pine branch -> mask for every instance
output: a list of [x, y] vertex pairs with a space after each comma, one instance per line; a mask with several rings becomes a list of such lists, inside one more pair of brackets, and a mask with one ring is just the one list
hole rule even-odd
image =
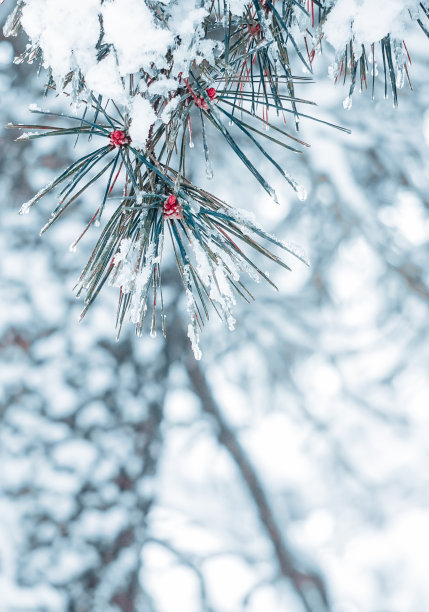
[[[409, 76], [410, 57], [404, 41], [392, 38], [388, 30], [381, 40], [370, 42], [371, 55], [366, 41], [357, 42], [354, 20], [360, 15], [336, 15], [337, 4], [331, 0], [245, 0], [232, 11], [230, 3], [202, 0], [198, 19], [183, 29], [183, 17], [175, 0], [167, 5], [154, 1], [139, 3], [132, 15], [122, 15], [119, 0], [101, 3], [97, 19], [83, 6], [63, 6], [56, 18], [63, 21], [64, 35], [61, 66], [57, 65], [57, 31], [61, 23], [52, 24], [34, 0], [20, 0], [5, 25], [5, 35], [16, 35], [27, 22], [40, 22], [44, 36], [35, 36], [18, 61], [49, 63], [46, 92], [62, 93], [84, 109], [80, 117], [32, 108], [33, 113], [67, 122], [68, 126], [20, 123], [9, 127], [27, 130], [17, 140], [62, 136], [104, 143], [70, 165], [20, 209], [24, 214], [45, 196], [55, 192], [59, 200], [42, 234], [94, 184], [103, 180], [103, 195], [86, 227], [72, 245], [73, 251], [92, 224], [99, 225], [108, 202], [120, 191], [121, 204], [106, 225], [79, 282], [79, 292], [86, 292], [85, 314], [107, 280], [121, 289], [116, 321], [120, 332], [126, 315], [130, 315], [140, 336], [149, 304], [153, 302], [150, 330], [154, 336], [157, 328], [156, 305], [161, 304], [161, 328], [165, 335], [165, 318], [162, 295], [161, 264], [165, 234], [171, 240], [187, 302], [191, 341], [199, 357], [198, 336], [211, 305], [232, 330], [234, 323], [232, 311], [237, 296], [251, 302], [253, 297], [240, 278], [242, 272], [276, 287], [254, 262], [252, 252], [289, 269], [288, 265], [256, 240], [256, 236], [283, 248], [283, 244], [267, 234], [211, 194], [192, 185], [187, 178], [187, 149], [192, 147], [192, 128], [197, 124], [201, 138], [207, 177], [214, 176], [210, 156], [212, 133], [217, 132], [259, 184], [277, 203], [277, 194], [251, 152], [257, 153], [261, 162], [268, 161], [303, 201], [306, 191], [271, 152], [273, 143], [294, 155], [309, 145], [297, 136], [302, 119], [309, 119], [349, 133], [349, 129], [331, 124], [302, 109], [314, 109], [315, 103], [296, 93], [297, 86], [312, 82], [312, 77], [297, 77], [293, 66], [312, 72], [312, 64], [324, 38], [331, 39], [330, 22], [351, 34], [345, 49], [338, 49], [333, 79], [349, 83], [349, 92], [344, 104], [349, 109], [357, 85], [363, 91], [370, 81], [374, 98], [376, 72], [375, 43], [380, 42], [386, 98], [390, 88], [395, 107], [398, 103], [398, 90]], [[416, 11], [407, 13], [424, 31], [429, 12], [427, 2], [416, 2]], [[117, 35], [116, 20], [129, 20], [127, 36]], [[94, 60], [90, 68], [78, 65], [81, 51]], [[146, 48], [140, 32], [147, 28], [154, 46]], [[81, 41], [82, 16], [92, 20]], [[286, 128], [275, 123], [282, 118]], [[287, 122], [292, 118], [294, 134]]]

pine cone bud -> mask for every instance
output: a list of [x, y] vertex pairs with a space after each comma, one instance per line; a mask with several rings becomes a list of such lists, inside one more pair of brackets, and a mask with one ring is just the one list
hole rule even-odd
[[164, 204], [164, 217], [167, 219], [182, 219], [182, 207], [177, 200], [176, 196], [170, 195]]
[[124, 131], [120, 130], [114, 130], [110, 135], [110, 145], [115, 148], [119, 148], [122, 147], [127, 146], [131, 143], [131, 139]]
[[[195, 103], [198, 107], [203, 109], [204, 110], [208, 110], [209, 108], [206, 100], [204, 96], [200, 96], [196, 98]], [[210, 100], [210, 101], [214, 101], [216, 97], [216, 92], [215, 88], [211, 87], [206, 90], [206, 94]]]

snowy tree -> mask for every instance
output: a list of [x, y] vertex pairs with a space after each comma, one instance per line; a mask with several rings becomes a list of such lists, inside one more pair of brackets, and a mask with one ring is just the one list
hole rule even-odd
[[[427, 526], [425, 461], [427, 453], [427, 316], [428, 312], [427, 121], [425, 7], [409, 2], [404, 13], [404, 3], [384, 3], [377, 23], [371, 3], [330, 2], [325, 15], [317, 3], [293, 3], [293, 29], [286, 48], [313, 69], [316, 85], [299, 80], [308, 98], [319, 102], [318, 120], [352, 129], [352, 135], [299, 117], [299, 139], [312, 144], [303, 156], [278, 156], [295, 185], [303, 184], [310, 195], [304, 205], [284, 189], [275, 164], [253, 161], [252, 141], [236, 124], [248, 117], [237, 107], [233, 141], [270, 189], [241, 172], [242, 157], [228, 155], [222, 130], [210, 130], [210, 117], [221, 108], [221, 90], [216, 81], [216, 99], [187, 78], [183, 94], [189, 102], [195, 146], [186, 152], [188, 200], [194, 186], [213, 203], [224, 200], [253, 212], [267, 235], [302, 243], [310, 254], [311, 268], [298, 264], [293, 274], [274, 269], [277, 260], [256, 249], [249, 261], [280, 289], [273, 295], [263, 285], [252, 288], [258, 304], [236, 303], [237, 328], [234, 334], [221, 333], [214, 319], [206, 328], [203, 362], [195, 361], [186, 344], [190, 296], [184, 295], [173, 254], [163, 256], [164, 313], [168, 323], [167, 338], [133, 340], [125, 325], [120, 343], [115, 343], [111, 313], [114, 290], [106, 290], [79, 326], [76, 321], [80, 303], [70, 297], [74, 279], [90, 254], [90, 237], [97, 234], [94, 202], [101, 204], [112, 184], [94, 180], [90, 192], [40, 240], [34, 230], [46, 223], [49, 195], [25, 217], [14, 216], [17, 201], [29, 201], [67, 167], [95, 150], [96, 134], [84, 127], [86, 88], [113, 99], [121, 112], [129, 102], [123, 80], [145, 56], [151, 71], [173, 38], [180, 67], [224, 53], [222, 28], [235, 28], [244, 2], [229, 2], [232, 18], [225, 22], [223, 8], [214, 3], [213, 37], [202, 26], [208, 12], [178, 11], [176, 3], [103, 2], [103, 27], [111, 38], [101, 39], [98, 3], [57, 3], [31, 1], [17, 6], [32, 42], [22, 56], [50, 66], [48, 88], [74, 95], [77, 112], [65, 125], [72, 138], [34, 138], [35, 127], [24, 128], [31, 143], [11, 144], [4, 134], [3, 193], [9, 194], [1, 229], [4, 304], [0, 340], [2, 365], [1, 590], [4, 610], [175, 610], [228, 612], [232, 610], [420, 610], [426, 606], [425, 554]], [[28, 107], [69, 114], [62, 99], [38, 100], [32, 67], [10, 67], [11, 43], [1, 44], [4, 123], [22, 124]], [[128, 111], [141, 130], [108, 130], [109, 154], [118, 155], [134, 142], [145, 142], [149, 109], [142, 94]], [[260, 54], [272, 23], [287, 3], [255, 2], [260, 11], [252, 36]], [[161, 209], [165, 226], [181, 223], [188, 202], [175, 188], [163, 195]], [[159, 30], [159, 5], [173, 20], [162, 35], [144, 38], [139, 49], [129, 27]], [[408, 70], [408, 51], [414, 63], [408, 74], [415, 90], [402, 92], [398, 110], [383, 99], [385, 58], [388, 92], [394, 102]], [[371, 90], [378, 60], [382, 79], [374, 79], [376, 104], [363, 94], [346, 113], [356, 81]], [[136, 281], [124, 268], [121, 248], [114, 260], [123, 283]], [[255, 128], [274, 139], [285, 126], [273, 119], [270, 130]], [[93, 219], [76, 251], [64, 251]], [[331, 78], [348, 81], [346, 93], [323, 77], [329, 71]], [[258, 134], [271, 158], [279, 145]], [[195, 58], [182, 51], [187, 40], [195, 36]], [[114, 214], [116, 191], [112, 190], [104, 212]], [[223, 293], [221, 318], [233, 316]], [[263, 109], [257, 75], [251, 89]], [[233, 210], [234, 222], [243, 226], [244, 214]], [[198, 273], [203, 255], [197, 248], [194, 268]], [[120, 202], [125, 209], [143, 205], [135, 200]], [[85, 27], [73, 27], [72, 19], [80, 14]], [[272, 203], [272, 191], [281, 194], [279, 208]], [[114, 63], [105, 42], [117, 49]], [[87, 45], [97, 48], [96, 58], [86, 53]], [[141, 6], [142, 24], [132, 9]], [[217, 253], [223, 267], [233, 264]]]
[[[57, 205], [42, 230], [42, 234], [96, 181], [106, 181], [104, 195], [81, 235], [71, 245], [73, 251], [93, 222], [97, 226], [120, 185], [119, 205], [112, 213], [77, 284], [77, 294], [86, 294], [83, 317], [106, 282], [121, 289], [116, 322], [120, 334], [126, 314], [136, 326], [137, 335], [142, 333], [148, 308], [152, 306], [150, 334], [157, 334], [157, 308], [160, 304], [162, 333], [167, 334], [161, 274], [165, 235], [170, 237], [187, 300], [188, 332], [196, 358], [200, 359], [199, 336], [210, 303], [232, 331], [236, 325], [233, 310], [238, 296], [248, 301], [254, 297], [242, 282], [243, 273], [276, 286], [256, 264], [245, 246], [288, 268], [281, 259], [258, 242], [261, 237], [305, 262], [299, 250], [267, 233], [239, 208], [231, 206], [190, 182], [186, 160], [193, 145], [192, 126], [199, 119], [207, 177], [214, 175], [209, 155], [212, 136], [207, 124], [220, 134], [261, 186], [278, 203], [276, 191], [237, 141], [237, 131], [275, 168], [303, 201], [307, 192], [273, 156], [261, 139], [295, 153], [308, 144], [290, 132], [286, 117], [293, 120], [297, 133], [302, 119], [322, 120], [303, 111], [314, 102], [296, 95], [297, 86], [312, 79], [296, 75], [290, 52], [294, 52], [301, 66], [311, 73], [315, 54], [324, 39], [332, 43], [338, 55], [331, 71], [335, 78], [351, 78], [350, 92], [344, 103], [349, 109], [359, 70], [361, 88], [371, 75], [373, 93], [377, 68], [374, 46], [379, 41], [383, 60], [386, 96], [389, 82], [397, 105], [397, 88], [404, 84], [409, 54], [403, 38], [405, 23], [413, 19], [428, 34], [422, 20], [429, 15], [429, 9], [418, 1], [386, 3], [382, 12], [370, 2], [317, 2], [317, 20], [314, 3], [261, 1], [212, 2], [149, 2], [129, 0], [70, 2], [51, 0], [21, 0], [9, 16], [4, 29], [9, 37], [23, 28], [31, 39], [18, 61], [39, 62], [49, 71], [47, 89], [68, 95], [75, 108], [75, 115], [30, 106], [31, 111], [41, 116], [72, 120], [72, 125], [10, 125], [25, 130], [20, 140], [66, 135], [99, 143], [72, 163], [20, 208], [25, 214], [48, 193], [59, 192]], [[273, 113], [284, 120], [286, 131], [273, 124], [268, 116]], [[303, 34], [307, 57], [295, 41]], [[306, 34], [314, 39], [310, 52]], [[270, 128], [275, 131], [275, 137], [266, 134]]]

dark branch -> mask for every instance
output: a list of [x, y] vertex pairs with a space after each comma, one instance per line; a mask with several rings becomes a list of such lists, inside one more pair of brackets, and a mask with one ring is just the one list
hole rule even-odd
[[220, 443], [228, 452], [234, 461], [247, 486], [250, 495], [254, 502], [262, 525], [272, 543], [281, 576], [289, 580], [307, 612], [319, 612], [331, 610], [326, 587], [322, 578], [317, 572], [299, 569], [300, 564], [288, 547], [283, 536], [258, 475], [236, 435], [225, 420], [219, 407], [214, 398], [208, 383], [197, 361], [190, 357], [185, 362], [186, 369], [195, 393], [201, 401], [203, 411], [212, 417], [217, 427], [217, 436]]

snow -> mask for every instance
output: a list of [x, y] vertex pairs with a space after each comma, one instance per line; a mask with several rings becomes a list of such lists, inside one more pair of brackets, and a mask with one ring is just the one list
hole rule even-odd
[[156, 24], [152, 13], [144, 0], [115, 0], [103, 4], [101, 11], [106, 42], [113, 45], [116, 51], [119, 72], [121, 76], [126, 76], [137, 72], [141, 69], [150, 71], [153, 63], [159, 70], [167, 66], [165, 56], [168, 49], [173, 44], [173, 36], [169, 30]]
[[323, 27], [324, 34], [329, 43], [333, 45], [337, 52], [342, 52], [351, 38], [354, 37], [355, 47], [355, 53], [360, 57], [362, 45], [368, 45], [379, 41], [390, 33], [395, 38], [403, 39], [406, 26], [409, 19], [409, 9], [418, 8], [419, 3], [414, 0], [377, 0], [337, 0], [334, 5]]
[[7, 580], [6, 578], [0, 577], [0, 591], [2, 594], [2, 605], [6, 611], [18, 608], [22, 610], [29, 610], [34, 609], [34, 602], [38, 601], [38, 606], [43, 608], [47, 612], [57, 612], [64, 609], [64, 597], [57, 591], [53, 588], [46, 585], [40, 585], [34, 588], [20, 588], [13, 582]]
[[129, 130], [133, 145], [144, 150], [149, 133], [150, 129], [157, 119], [157, 117], [149, 101], [143, 97], [137, 96], [133, 101], [131, 111], [131, 116], [132, 118]]
[[201, 360], [202, 356], [202, 352], [199, 345], [200, 337], [199, 339], [199, 334], [197, 330], [196, 324], [189, 323], [187, 333], [188, 331], [188, 337], [191, 343], [193, 353], [196, 360]]
[[[54, 78], [60, 86], [68, 72], [78, 68], [86, 79], [88, 87], [103, 95], [110, 96], [121, 104], [127, 104], [118, 78], [138, 73], [142, 69], [150, 73], [171, 66], [173, 76], [186, 75], [192, 62], [200, 63], [203, 59], [213, 63], [216, 50], [216, 42], [205, 37], [203, 23], [209, 12], [210, 3], [186, 0], [158, 3], [164, 8], [162, 17], [143, 0], [112, 0], [102, 3], [98, 0], [78, 0], [72, 4], [66, 0], [25, 0], [21, 22], [32, 42], [43, 50], [45, 67], [52, 67]], [[390, 33], [392, 37], [402, 40], [410, 14], [414, 19], [422, 13], [418, 0], [386, 0], [376, 3], [371, 0], [336, 0], [323, 25], [323, 35], [340, 54], [350, 39], [354, 39], [355, 53], [360, 56], [361, 46], [376, 42]], [[108, 56], [98, 61], [96, 47], [100, 37], [100, 18], [103, 26], [103, 43], [111, 47]], [[245, 12], [247, 4], [244, 0], [231, 0], [227, 6], [234, 15], [241, 15]], [[296, 8], [297, 21], [304, 19], [303, 12]], [[170, 79], [169, 88], [178, 88], [176, 79]], [[264, 21], [265, 36], [269, 38], [271, 33]], [[166, 60], [168, 51], [172, 54], [172, 60]]]
[[161, 115], [161, 118], [164, 123], [167, 124], [170, 122], [172, 115], [178, 106], [180, 102], [180, 98], [179, 97], [175, 97], [167, 103]]
[[[301, 128], [311, 136], [312, 147], [304, 156], [284, 159], [309, 190], [306, 206], [295, 206], [296, 198], [274, 184], [283, 201], [278, 208], [249, 183], [239, 164], [225, 156], [223, 142], [214, 135], [210, 144], [220, 197], [253, 210], [272, 235], [290, 237], [306, 246], [313, 267], [299, 266], [292, 276], [265, 264], [281, 291], [275, 298], [256, 285], [256, 305], [235, 305], [238, 323], [235, 334], [223, 334], [213, 316], [205, 329], [204, 358], [198, 365], [213, 397], [256, 469], [287, 542], [303, 561], [323, 570], [335, 610], [343, 612], [377, 610], [416, 612], [429, 609], [426, 562], [429, 530], [427, 448], [429, 427], [428, 344], [428, 170], [427, 81], [427, 42], [417, 29], [406, 39], [413, 56], [414, 92], [405, 92], [396, 113], [381, 100], [374, 106], [366, 96], [356, 96], [350, 113], [342, 110], [343, 93], [319, 75], [321, 110], [331, 120], [352, 126], [352, 137], [315, 126]], [[29, 191], [58, 173], [62, 158], [75, 159], [74, 143], [12, 144], [6, 131], [2, 144], [6, 168], [2, 175], [0, 363], [1, 426], [0, 431], [0, 608], [57, 612], [78, 608], [107, 612], [131, 584], [140, 584], [149, 599], [132, 603], [138, 609], [150, 609], [149, 596], [161, 612], [202, 610], [199, 575], [208, 587], [208, 605], [222, 611], [243, 609], [243, 597], [248, 595], [247, 611], [296, 612], [301, 609], [287, 584], [280, 584], [272, 547], [259, 522], [257, 509], [225, 447], [219, 445], [216, 421], [205, 414], [202, 392], [190, 383], [186, 365], [192, 353], [179, 334], [188, 328], [179, 315], [181, 296], [171, 255], [165, 253], [167, 319], [173, 328], [166, 341], [134, 340], [128, 331], [118, 344], [111, 340], [115, 292], [109, 289], [79, 328], [76, 323], [79, 306], [69, 295], [74, 281], [90, 252], [91, 238], [73, 256], [64, 250], [92, 213], [95, 197], [91, 194], [41, 242], [36, 233], [52, 202], [41, 201], [29, 216], [16, 218], [17, 202], [30, 198]], [[2, 123], [23, 119], [36, 85], [10, 70], [12, 86], [3, 90]], [[195, 156], [188, 159], [196, 182], [205, 186], [204, 168], [195, 161], [204, 154], [196, 138]], [[114, 261], [117, 268], [134, 255], [125, 241]], [[189, 330], [199, 357], [196, 325]], [[239, 13], [240, 2], [230, 2]], [[236, 262], [223, 258], [228, 268]]]
[[128, 102], [128, 97], [121, 79], [118, 66], [114, 54], [110, 53], [100, 61], [92, 65], [87, 71], [85, 75], [85, 83], [88, 88], [101, 95], [114, 100], [121, 105], [126, 105]]
[[129, 518], [125, 508], [116, 508], [115, 507], [103, 511], [97, 510], [89, 510], [83, 513], [78, 528], [79, 532], [82, 536], [91, 540], [96, 540], [103, 536], [108, 540], [113, 541], [128, 524]]
[[[68, 73], [78, 69], [84, 77], [86, 86], [96, 93], [113, 99], [118, 104], [127, 106], [132, 102], [124, 80], [130, 75], [137, 75], [143, 70], [155, 78], [148, 91], [166, 96], [177, 89], [179, 76], [186, 76], [193, 61], [199, 64], [204, 60], [213, 65], [217, 51], [217, 42], [206, 37], [203, 24], [209, 13], [211, 3], [192, 0], [173, 0], [161, 3], [162, 14], [142, 0], [109, 0], [102, 3], [98, 0], [81, 0], [71, 3], [66, 0], [25, 0], [22, 12], [21, 22], [33, 45], [42, 49], [45, 67], [50, 67], [60, 90]], [[342, 53], [351, 37], [354, 42], [354, 52], [358, 58], [363, 45], [370, 45], [390, 33], [393, 38], [402, 41], [410, 15], [415, 18], [422, 14], [418, 0], [384, 0], [375, 4], [372, 0], [336, 0], [323, 25], [322, 34], [334, 47], [338, 54]], [[228, 1], [228, 7], [234, 15], [242, 15], [248, 4], [242, 0]], [[109, 50], [101, 59], [97, 59], [97, 47], [101, 34], [103, 43]], [[142, 93], [146, 92], [146, 82], [137, 82], [137, 88]], [[295, 9], [298, 22], [304, 18], [302, 11]], [[264, 25], [265, 37], [271, 36], [267, 21]], [[168, 68], [170, 75], [168, 79], [159, 72]], [[298, 195], [304, 199], [304, 192], [298, 188]], [[273, 51], [269, 46], [269, 53], [275, 58]]]
[[74, 0], [72, 4], [67, 0], [31, 0], [23, 5], [21, 23], [29, 37], [43, 49], [45, 67], [51, 67], [55, 78], [61, 81], [69, 71], [79, 67], [84, 74], [96, 61], [96, 46], [99, 35], [99, 14], [100, 4], [99, 0]]
[[[195, 1], [164, 3], [166, 12], [162, 20], [158, 13], [143, 0], [112, 0], [102, 3], [98, 0], [81, 0], [71, 3], [66, 0], [25, 0], [20, 21], [35, 48], [40, 47], [43, 52], [44, 66], [51, 69], [59, 90], [63, 88], [66, 75], [70, 72], [78, 70], [84, 77], [86, 86], [96, 93], [111, 98], [118, 104], [126, 106], [131, 102], [121, 79], [138, 73], [142, 70], [159, 77], [159, 85], [153, 83], [151, 92], [166, 95], [178, 87], [178, 74], [187, 75], [190, 66], [194, 60], [198, 63], [205, 59], [213, 61], [213, 53], [216, 43], [205, 39], [205, 32], [202, 24], [208, 13], [208, 9], [202, 6], [195, 6]], [[102, 33], [102, 43], [110, 48], [108, 54], [99, 60], [97, 56], [97, 46]], [[158, 71], [171, 67], [173, 78], [166, 79]], [[141, 93], [147, 89], [143, 80], [138, 86]], [[173, 59], [166, 60], [169, 52]]]
[[60, 468], [64, 468], [75, 471], [79, 473], [83, 473], [87, 472], [92, 468], [96, 458], [96, 453], [91, 443], [83, 440], [69, 440], [56, 446], [52, 455], [54, 461]]

